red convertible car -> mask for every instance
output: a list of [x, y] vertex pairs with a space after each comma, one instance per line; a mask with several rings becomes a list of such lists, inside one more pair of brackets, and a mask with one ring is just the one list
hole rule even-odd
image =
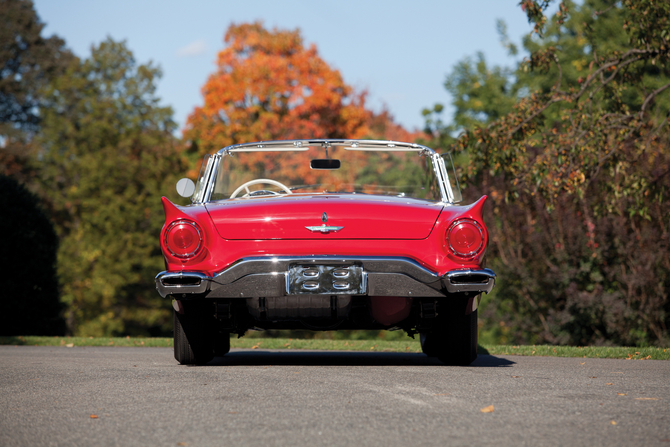
[[317, 139], [262, 142], [232, 145], [205, 157], [197, 184], [183, 178], [178, 184], [180, 194], [191, 198], [192, 205], [178, 206], [163, 197], [166, 220], [159, 239], [167, 268], [155, 277], [159, 294], [174, 301], [174, 355], [181, 364], [202, 364], [229, 351], [231, 334], [243, 335], [250, 329], [304, 329], [317, 331], [343, 329], [402, 329], [412, 336], [419, 333], [423, 352], [451, 365], [469, 365], [477, 356], [477, 309], [480, 293], [492, 291], [496, 274], [483, 266], [489, 236], [481, 215], [486, 196], [469, 205], [457, 205], [462, 199], [449, 154], [441, 155], [423, 145], [391, 141]]

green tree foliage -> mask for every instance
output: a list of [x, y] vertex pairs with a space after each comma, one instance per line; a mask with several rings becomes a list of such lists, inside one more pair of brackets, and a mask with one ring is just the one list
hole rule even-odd
[[464, 131], [450, 147], [457, 153], [466, 154], [467, 165], [463, 169], [470, 199], [485, 192], [493, 198], [488, 217], [492, 228], [492, 260], [500, 276], [495, 302], [483, 315], [488, 325], [501, 320], [507, 329], [497, 332], [509, 342], [540, 342], [582, 344], [667, 344], [670, 319], [670, 239], [668, 195], [670, 188], [670, 137], [668, 115], [670, 108], [670, 3], [647, 0], [625, 1], [586, 0], [581, 6], [567, 0], [560, 4], [558, 13], [549, 20], [543, 13], [550, 1], [521, 1], [536, 31], [523, 41], [529, 57], [519, 64], [512, 77], [502, 69], [487, 69], [482, 58], [475, 65], [466, 59], [448, 79], [447, 86], [456, 98], [457, 114], [453, 128], [443, 125], [437, 109], [427, 111], [427, 126], [437, 144], [448, 145], [454, 128]]
[[59, 298], [56, 271], [56, 257], [58, 246], [58, 240], [53, 227], [45, 212], [41, 209], [40, 200], [14, 179], [0, 174], [0, 233], [3, 238], [3, 250], [5, 260], [2, 272], [4, 278], [3, 285], [4, 302], [0, 316], [0, 335], [63, 335], [65, 327], [61, 314], [62, 307]]
[[2, 142], [0, 149], [0, 174], [11, 175], [26, 183], [35, 174], [29, 165], [31, 149], [30, 141], [32, 136], [39, 128], [40, 120], [39, 109], [42, 103], [40, 90], [53, 78], [63, 73], [73, 56], [65, 47], [63, 40], [55, 36], [45, 38], [40, 35], [44, 25], [40, 21], [30, 0], [0, 0], [0, 135]]
[[0, 0], [0, 90], [0, 123], [11, 123], [20, 127], [35, 128], [41, 119], [37, 111], [40, 104], [39, 89], [63, 71], [72, 56], [64, 47], [64, 42], [56, 36], [44, 39], [40, 34], [44, 26], [37, 16], [32, 1], [26, 0]]
[[164, 266], [157, 239], [164, 217], [159, 197], [174, 189], [174, 174], [184, 169], [176, 152], [176, 142], [172, 135], [175, 128], [170, 107], [161, 107], [155, 93], [155, 83], [161, 72], [151, 65], [138, 65], [125, 44], [108, 39], [93, 49], [90, 58], [72, 64], [64, 75], [54, 80], [46, 90], [39, 156], [44, 193], [50, 205], [61, 241], [58, 257], [58, 270], [69, 331], [77, 335], [154, 334], [169, 330], [170, 308], [156, 293], [153, 278]]

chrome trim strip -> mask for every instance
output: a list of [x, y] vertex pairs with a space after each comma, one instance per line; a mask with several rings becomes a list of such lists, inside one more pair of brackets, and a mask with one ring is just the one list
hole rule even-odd
[[211, 164], [211, 168], [207, 176], [207, 184], [204, 195], [203, 202], [204, 203], [210, 202], [213, 191], [214, 184], [215, 182], [215, 178], [218, 173], [219, 168], [221, 164], [222, 154], [218, 153], [213, 156], [214, 158]]
[[219, 150], [218, 154], [261, 150], [270, 151], [277, 151], [281, 150], [292, 151], [306, 150], [310, 146], [332, 147], [337, 146], [358, 150], [405, 151], [410, 151], [436, 153], [433, 149], [419, 144], [385, 140], [364, 140], [342, 139], [297, 139], [295, 140], [278, 140], [258, 142], [253, 142], [231, 145]]
[[445, 165], [444, 166], [444, 161], [440, 155], [434, 152], [430, 154], [432, 160], [434, 172], [438, 179], [438, 183], [440, 190], [440, 194], [443, 202], [448, 203], [454, 203], [451, 196], [448, 194], [446, 185], [449, 185], [448, 176]]

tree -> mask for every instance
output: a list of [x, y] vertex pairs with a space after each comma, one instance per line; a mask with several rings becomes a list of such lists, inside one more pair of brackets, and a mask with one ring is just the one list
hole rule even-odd
[[409, 142], [413, 142], [421, 139], [425, 140], [429, 136], [424, 132], [415, 130], [411, 131], [406, 130], [403, 126], [397, 123], [389, 110], [384, 106], [381, 111], [377, 113], [373, 112], [368, 112], [368, 116], [365, 125], [367, 128], [367, 133], [363, 138]]
[[31, 167], [27, 166], [32, 148], [30, 144], [31, 138], [38, 129], [40, 121], [41, 90], [53, 78], [63, 73], [73, 56], [65, 47], [63, 40], [55, 36], [45, 38], [40, 35], [44, 26], [37, 15], [32, 2], [28, 0], [0, 0], [0, 137], [2, 141], [0, 148], [0, 174], [11, 175], [26, 183], [34, 174]]
[[314, 44], [305, 49], [299, 31], [266, 30], [260, 22], [249, 24], [231, 25], [225, 35], [226, 48], [219, 52], [216, 72], [211, 75], [203, 88], [204, 105], [195, 109], [188, 119], [185, 138], [190, 140], [197, 155], [209, 153], [231, 144], [265, 140], [301, 138], [358, 138], [367, 134], [366, 121], [369, 115], [364, 107], [365, 93], [357, 93], [344, 82], [339, 72], [331, 68], [319, 55]]
[[40, 120], [38, 109], [40, 105], [39, 89], [63, 71], [73, 56], [64, 46], [64, 41], [56, 36], [44, 39], [41, 34], [44, 24], [39, 20], [31, 0], [0, 0], [0, 60], [2, 64], [0, 71], [0, 123], [10, 123], [21, 128], [34, 130]]
[[[504, 318], [510, 327], [508, 342], [668, 344], [670, 274], [670, 230], [666, 221], [670, 211], [666, 198], [670, 183], [670, 134], [668, 126], [670, 75], [670, 6], [666, 2], [586, 0], [581, 6], [569, 1], [561, 2], [558, 13], [549, 21], [543, 13], [550, 1], [521, 1], [536, 31], [523, 41], [530, 57], [519, 64], [502, 99], [482, 109], [466, 103], [458, 112], [464, 131], [451, 147], [455, 153], [466, 154], [467, 166], [463, 169], [468, 183], [477, 185], [465, 194], [490, 193], [493, 200], [489, 220], [493, 222], [492, 241], [493, 262], [500, 273], [496, 318]], [[463, 76], [453, 85], [468, 99], [482, 86], [468, 85]], [[498, 108], [505, 111], [511, 99], [515, 103], [502, 117], [478, 112]], [[436, 141], [449, 141], [440, 135], [450, 129], [431, 125]], [[428, 112], [432, 124], [438, 121], [433, 110]], [[498, 80], [487, 87], [495, 90]]]
[[3, 212], [0, 216], [0, 232], [3, 236], [3, 250], [9, 260], [3, 264], [3, 294], [5, 299], [0, 317], [0, 335], [63, 335], [65, 327], [61, 314], [62, 307], [59, 298], [58, 283], [56, 275], [56, 257], [58, 246], [58, 240], [52, 224], [46, 214], [41, 208], [40, 200], [14, 179], [0, 174], [0, 208]]
[[161, 72], [151, 65], [138, 65], [125, 44], [108, 39], [93, 49], [89, 59], [72, 63], [65, 74], [55, 79], [45, 92], [42, 128], [39, 138], [40, 179], [54, 218], [61, 241], [58, 257], [58, 269], [69, 332], [78, 335], [158, 334], [169, 331], [170, 307], [156, 293], [153, 278], [164, 266], [157, 238], [164, 218], [159, 197], [174, 189], [175, 174], [184, 169], [172, 133], [175, 128], [170, 107], [161, 107], [155, 93], [155, 83]]

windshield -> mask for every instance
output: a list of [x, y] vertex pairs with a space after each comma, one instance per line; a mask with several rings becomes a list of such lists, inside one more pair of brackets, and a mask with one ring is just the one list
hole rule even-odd
[[[250, 198], [289, 194], [342, 193], [379, 195], [414, 198], [435, 201], [441, 201], [440, 191], [430, 157], [418, 152], [350, 150], [340, 147], [310, 147], [306, 150], [294, 151], [238, 152], [223, 156], [216, 175], [210, 200], [218, 200], [243, 197]], [[334, 166], [338, 163], [323, 160], [339, 160], [339, 169], [318, 169], [319, 167]]]

